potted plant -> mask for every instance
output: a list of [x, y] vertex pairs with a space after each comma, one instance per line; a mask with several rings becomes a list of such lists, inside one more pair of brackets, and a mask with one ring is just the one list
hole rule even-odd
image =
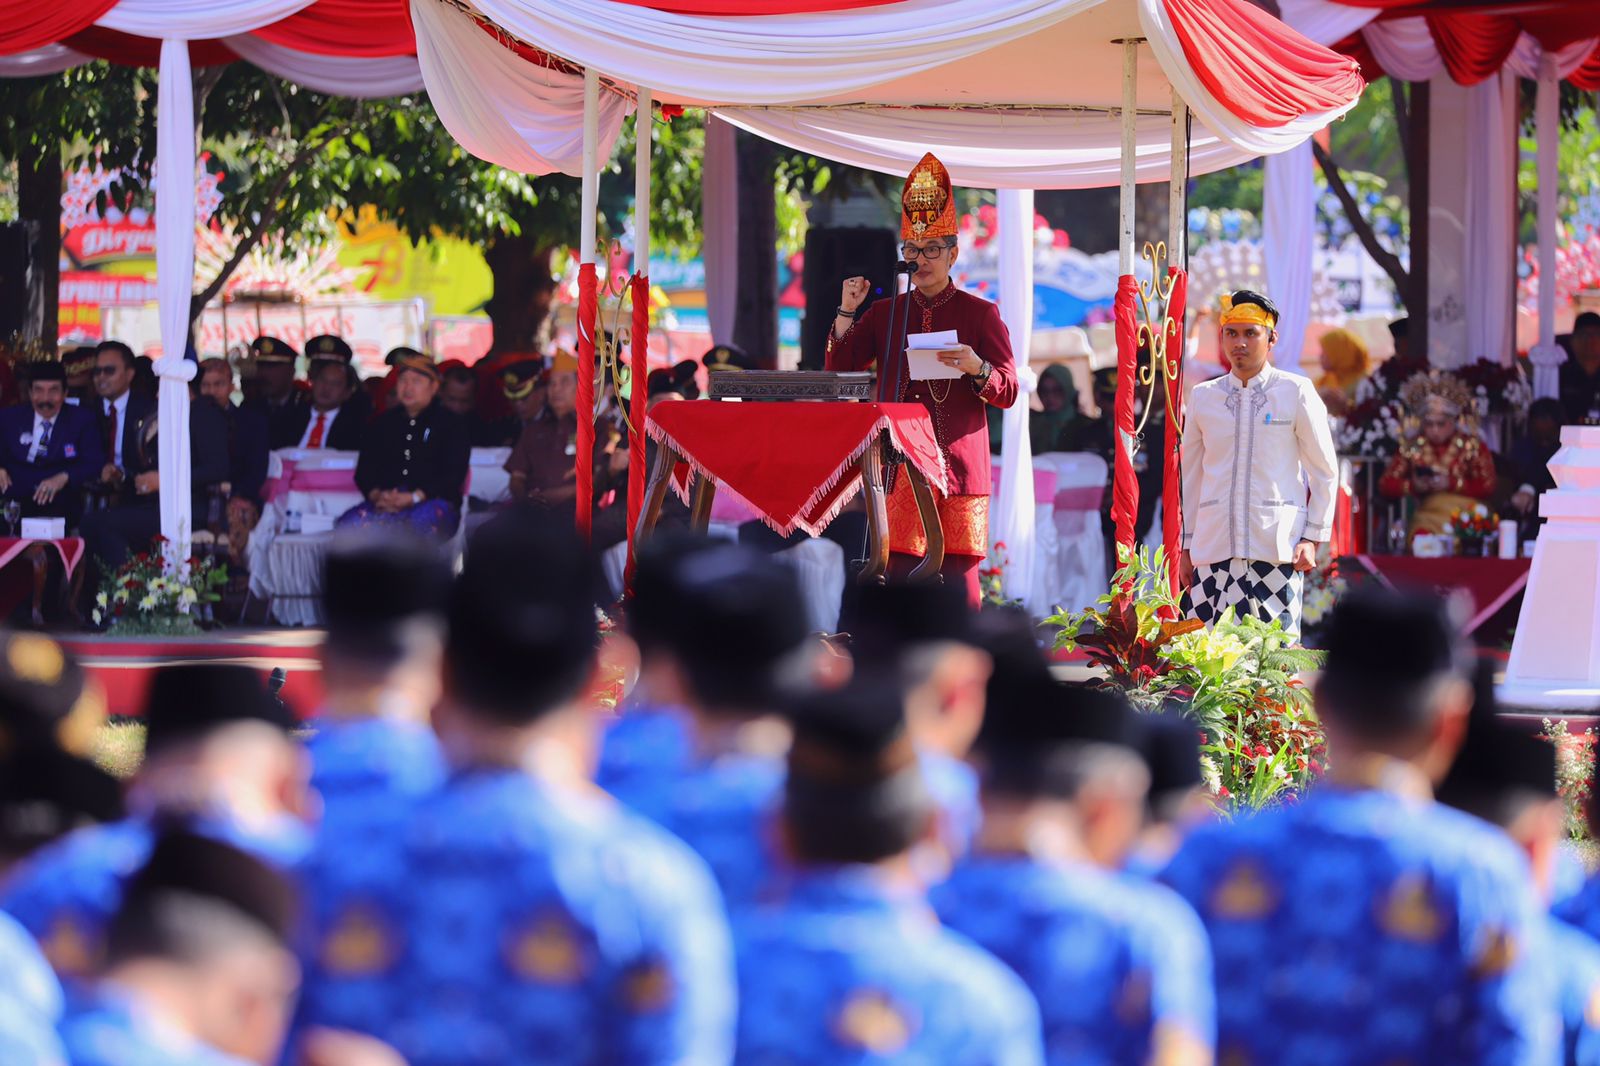
[[151, 550], [133, 555], [115, 572], [102, 580], [91, 616], [93, 622], [127, 635], [186, 635], [200, 632], [200, 619], [210, 605], [219, 602], [227, 579], [227, 567], [210, 558], [192, 557], [180, 566], [170, 567], [165, 558], [166, 537], [156, 537]]

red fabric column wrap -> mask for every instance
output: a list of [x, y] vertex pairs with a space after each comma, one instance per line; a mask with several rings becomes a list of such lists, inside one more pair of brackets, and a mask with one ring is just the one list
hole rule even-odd
[[1180, 461], [1183, 409], [1183, 369], [1185, 353], [1185, 328], [1187, 273], [1173, 266], [1169, 271], [1173, 283], [1167, 307], [1166, 340], [1166, 356], [1178, 366], [1178, 377], [1165, 381], [1166, 419], [1165, 462], [1163, 496], [1163, 541], [1171, 591], [1175, 598], [1180, 594], [1179, 569], [1182, 527], [1182, 502]]
[[1123, 275], [1119, 279], [1114, 306], [1115, 333], [1118, 356], [1116, 397], [1114, 407], [1114, 467], [1112, 512], [1116, 543], [1132, 550], [1135, 543], [1135, 530], [1139, 499], [1139, 488], [1134, 467], [1135, 398], [1138, 369], [1138, 348], [1136, 319], [1137, 281], [1133, 275]]
[[581, 263], [579, 275], [577, 421], [575, 468], [577, 494], [575, 516], [577, 530], [586, 541], [591, 538], [593, 499], [593, 456], [595, 440], [595, 376], [596, 332], [598, 316], [598, 283], [595, 263]]
[[627, 499], [627, 526], [628, 550], [625, 574], [625, 591], [631, 595], [636, 558], [635, 530], [643, 507], [645, 493], [647, 444], [645, 429], [646, 425], [650, 287], [647, 275], [635, 274], [631, 280], [632, 292], [632, 323], [630, 365], [630, 394], [629, 475]]

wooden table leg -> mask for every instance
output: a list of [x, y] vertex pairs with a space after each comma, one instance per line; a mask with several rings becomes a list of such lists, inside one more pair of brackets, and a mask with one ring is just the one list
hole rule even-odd
[[658, 450], [647, 485], [643, 504], [634, 536], [636, 548], [652, 533], [661, 512], [674, 468], [680, 458], [675, 450], [662, 444]]
[[857, 579], [863, 584], [883, 581], [886, 574], [889, 554], [887, 503], [884, 485], [885, 481], [882, 440], [881, 434], [870, 445], [859, 461], [866, 501], [866, 513], [868, 525], [868, 558]]
[[932, 490], [922, 472], [909, 462], [905, 466], [906, 475], [915, 499], [924, 530], [927, 548], [922, 560], [913, 570], [907, 579], [914, 582], [934, 582], [940, 580], [940, 573], [945, 555], [945, 539]]
[[702, 474], [695, 476], [694, 488], [691, 497], [690, 527], [695, 533], [705, 533], [709, 526], [711, 512], [716, 490], [716, 481]]

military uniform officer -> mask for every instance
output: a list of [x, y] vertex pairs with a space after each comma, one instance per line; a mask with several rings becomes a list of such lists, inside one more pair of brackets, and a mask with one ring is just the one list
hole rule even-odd
[[560, 1063], [715, 1063], [728, 1061], [735, 1003], [729, 938], [711, 875], [689, 849], [594, 789], [587, 776], [596, 736], [588, 695], [603, 673], [594, 597], [599, 568], [570, 528], [526, 512], [508, 511], [478, 529], [452, 594], [443, 697], [433, 716], [452, 769], [446, 785], [420, 802], [391, 804], [392, 818], [350, 839], [325, 840], [316, 858], [303, 1022], [354, 1030], [385, 1039], [413, 1066], [498, 1066], [532, 1057]]
[[1038, 1007], [1018, 977], [988, 953], [938, 925], [911, 867], [910, 852], [930, 832], [933, 810], [895, 686], [859, 680], [843, 690], [818, 695], [796, 707], [783, 806], [783, 835], [799, 870], [793, 886], [779, 905], [750, 912], [736, 924], [740, 980], [738, 1061], [831, 1064], [874, 1062], [1001, 1064], [1020, 1066], [1042, 1062]]
[[999, 957], [1022, 977], [1040, 1002], [1047, 1062], [1057, 1066], [1097, 1063], [1211, 1064], [1215, 1034], [1211, 962], [1205, 934], [1194, 911], [1171, 890], [1115, 871], [1138, 832], [1149, 778], [1137, 747], [1140, 731], [1131, 709], [1116, 695], [1057, 683], [1034, 645], [1030, 622], [1023, 619], [1014, 636], [1018, 657], [1032, 662], [998, 664], [976, 753], [983, 768], [984, 822], [972, 852], [931, 895], [941, 920]]
[[441, 381], [437, 365], [425, 354], [404, 350], [396, 359], [395, 404], [369, 423], [354, 478], [366, 501], [339, 517], [338, 526], [403, 525], [420, 535], [444, 540], [455, 533], [460, 519], [460, 506], [467, 479], [471, 448], [462, 419], [439, 406], [437, 396]]
[[1328, 624], [1326, 664], [1316, 686], [1316, 709], [1326, 729], [1331, 772], [1300, 804], [1194, 832], [1161, 876], [1197, 909], [1210, 934], [1215, 962], [1220, 1064], [1422, 1063], [1509, 1066], [1557, 1062], [1560, 1030], [1541, 937], [1545, 922], [1526, 859], [1497, 829], [1434, 801], [1432, 790], [1458, 749], [1473, 696], [1467, 675], [1470, 654], [1440, 599], [1361, 590], [1342, 599]]
[[308, 749], [312, 760], [312, 787], [323, 803], [320, 835], [334, 839], [357, 831], [375, 810], [432, 790], [443, 780], [443, 760], [427, 717], [438, 696], [448, 569], [435, 545], [372, 531], [353, 531], [336, 537], [325, 558], [323, 588], [327, 633], [321, 654], [321, 674], [325, 696]]
[[309, 402], [309, 390], [301, 388], [295, 377], [299, 353], [283, 340], [268, 336], [259, 336], [251, 343], [250, 348], [254, 362], [255, 374], [247, 389], [246, 405], [253, 407], [268, 419], [268, 439], [277, 442], [284, 436], [287, 426]]
[[148, 858], [159, 819], [180, 819], [213, 836], [242, 846], [282, 867], [292, 868], [308, 851], [304, 754], [289, 732], [295, 724], [255, 671], [243, 666], [200, 664], [163, 667], [156, 672], [144, 710], [146, 726], [145, 759], [130, 785], [130, 818], [79, 830], [39, 851], [13, 870], [0, 893], [0, 906], [33, 934], [63, 979], [82, 979], [102, 961], [106, 925], [121, 901], [123, 881]]

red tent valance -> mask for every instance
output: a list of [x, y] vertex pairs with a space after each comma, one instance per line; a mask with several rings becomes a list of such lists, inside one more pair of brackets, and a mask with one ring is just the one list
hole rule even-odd
[[1362, 92], [1363, 80], [1357, 63], [1305, 38], [1246, 0], [1164, 0], [1166, 11], [1192, 69], [1205, 88], [1232, 113], [1258, 127], [1279, 127], [1308, 113], [1335, 110]]
[[[1452, 79], [1462, 85], [1476, 84], [1501, 69], [1523, 32], [1536, 39], [1546, 50], [1555, 51], [1582, 40], [1600, 37], [1600, 4], [1592, 0], [1500, 0], [1490, 12], [1471, 10], [1452, 0], [1333, 0], [1343, 6], [1381, 10], [1380, 19], [1425, 17], [1439, 55]], [[1358, 59], [1370, 77], [1377, 74], [1377, 64], [1369, 65], [1370, 53], [1354, 48], [1358, 35], [1337, 45], [1338, 50]], [[1579, 85], [1576, 74], [1570, 80]]]
[[114, 6], [118, 0], [0, 0], [0, 55], [26, 52], [57, 43], [89, 27]]
[[[159, 67], [161, 41], [94, 26], [89, 27], [69, 37], [62, 42], [74, 50], [84, 54], [126, 66]], [[220, 41], [190, 41], [189, 48], [191, 64], [197, 67], [220, 65], [236, 61], [239, 57]]]
[[416, 48], [408, 0], [318, 0], [303, 11], [256, 31], [254, 35], [271, 42], [305, 52], [328, 55], [363, 57], [381, 57], [414, 54]]

